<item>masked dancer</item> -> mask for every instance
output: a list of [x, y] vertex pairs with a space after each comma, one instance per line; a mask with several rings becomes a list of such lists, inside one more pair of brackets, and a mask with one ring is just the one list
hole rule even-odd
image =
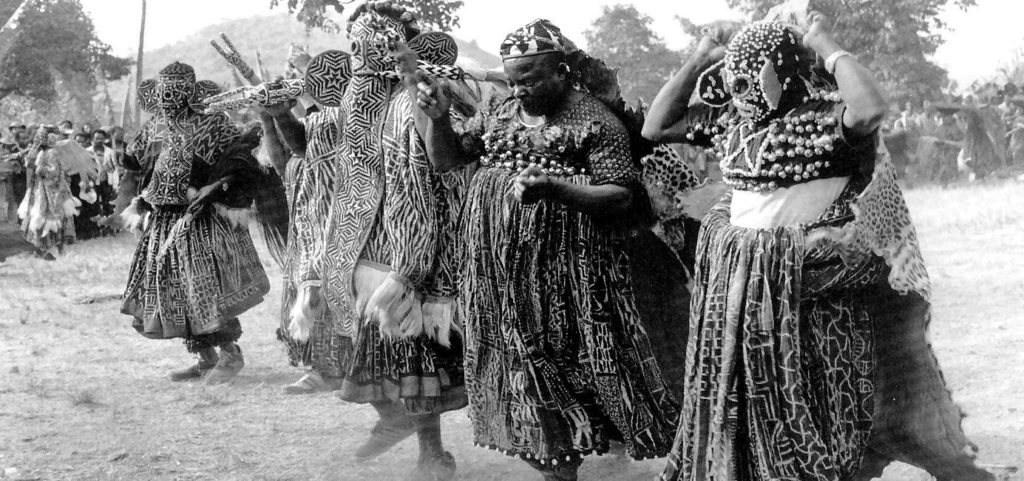
[[[363, 461], [383, 454], [406, 437], [417, 434], [420, 455], [408, 479], [450, 479], [455, 473], [455, 460], [442, 448], [440, 414], [466, 406], [462, 377], [462, 341], [457, 328], [451, 262], [446, 262], [446, 240], [454, 228], [461, 173], [444, 177], [431, 171], [422, 140], [414, 127], [411, 98], [399, 80], [392, 51], [399, 43], [421, 46], [420, 58], [453, 63], [457, 54], [454, 41], [419, 32], [414, 14], [387, 2], [369, 2], [358, 7], [347, 26], [353, 42], [352, 76], [340, 99], [341, 130], [338, 135], [334, 193], [330, 205], [320, 264], [321, 286], [305, 285], [295, 301], [301, 312], [315, 312], [318, 305], [329, 311], [322, 317], [331, 320], [330, 330], [347, 338], [347, 350], [337, 354], [348, 361], [338, 396], [345, 401], [370, 404], [380, 416], [369, 437], [354, 454]], [[311, 316], [299, 315], [288, 329], [295, 340], [314, 330]], [[309, 80], [313, 66], [306, 68]]]
[[174, 382], [204, 377], [209, 384], [228, 382], [245, 364], [237, 342], [242, 332], [238, 316], [260, 303], [270, 287], [241, 212], [253, 203], [253, 191], [260, 191], [252, 149], [258, 145], [258, 136], [244, 135], [223, 114], [204, 115], [197, 106], [209, 84], [197, 82], [193, 68], [177, 61], [160, 71], [157, 93], [159, 113], [157, 124], [146, 130], [156, 138], [138, 138], [130, 153], [142, 157], [154, 141], [162, 145], [140, 197], [134, 200], [125, 215], [142, 215], [144, 229], [131, 267], [121, 310], [134, 318], [133, 327], [144, 336], [155, 339], [183, 338], [188, 352], [199, 355], [199, 363], [169, 374]]
[[[644, 130], [648, 138], [709, 146], [733, 192], [705, 216], [698, 240], [682, 414], [663, 480], [845, 480], [878, 477], [890, 457], [909, 457], [942, 479], [987, 479], [987, 474], [963, 461], [968, 444], [959, 427], [959, 412], [950, 401], [924, 337], [930, 286], [907, 209], [888, 158], [879, 154], [878, 128], [886, 111], [885, 94], [870, 72], [832, 39], [828, 17], [811, 11], [803, 35], [780, 23], [765, 20], [737, 28], [719, 23], [709, 29], [696, 52], [653, 101]], [[699, 93], [701, 104], [689, 105], [692, 92]]]

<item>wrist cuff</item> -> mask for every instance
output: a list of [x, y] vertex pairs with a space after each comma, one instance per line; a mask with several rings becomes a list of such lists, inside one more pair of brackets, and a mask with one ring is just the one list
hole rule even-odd
[[839, 50], [830, 55], [825, 61], [825, 68], [827, 72], [831, 75], [835, 75], [836, 64], [839, 59], [846, 56], [853, 56], [852, 53], [845, 50]]

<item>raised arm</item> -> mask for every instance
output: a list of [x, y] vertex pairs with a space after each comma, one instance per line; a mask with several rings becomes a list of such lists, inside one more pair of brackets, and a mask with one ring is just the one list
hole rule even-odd
[[407, 92], [418, 108], [413, 108], [413, 115], [416, 129], [423, 138], [428, 158], [433, 168], [438, 171], [445, 172], [465, 165], [465, 154], [461, 146], [461, 139], [452, 127], [450, 118], [451, 100], [444, 94], [440, 84], [428, 74], [417, 70], [417, 55], [403, 43], [396, 42], [392, 53]]
[[285, 172], [289, 158], [288, 152], [282, 142], [273, 118], [267, 111], [261, 111], [259, 114], [262, 127], [264, 133], [262, 141], [272, 164], [272, 166], [279, 176], [284, 177]]
[[724, 58], [725, 52], [723, 45], [737, 28], [737, 24], [726, 22], [719, 22], [705, 29], [705, 34], [700, 41], [694, 54], [684, 63], [682, 67], [658, 93], [648, 110], [641, 134], [647, 139], [658, 142], [682, 142], [686, 140], [687, 126], [684, 121], [689, 108], [688, 103], [696, 87], [699, 75], [713, 64]]
[[884, 119], [887, 109], [886, 95], [871, 71], [859, 63], [856, 57], [844, 51], [832, 37], [830, 19], [821, 13], [811, 11], [808, 17], [809, 28], [803, 39], [804, 45], [813, 50], [820, 57], [826, 60], [826, 68], [831, 69], [846, 107], [843, 119], [844, 126], [856, 135], [866, 135], [874, 132]]
[[269, 129], [264, 124], [264, 135], [269, 136], [272, 132], [275, 136], [279, 133], [281, 142], [296, 155], [302, 157], [306, 156], [306, 135], [305, 126], [295, 118], [291, 111], [292, 108], [295, 104], [294, 100], [283, 103], [264, 107], [265, 110], [273, 119], [276, 129]]

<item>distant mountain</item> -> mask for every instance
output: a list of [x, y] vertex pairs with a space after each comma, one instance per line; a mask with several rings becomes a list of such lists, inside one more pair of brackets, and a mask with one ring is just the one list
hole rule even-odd
[[[263, 66], [273, 76], [283, 73], [289, 44], [294, 43], [305, 46], [312, 55], [330, 49], [349, 50], [348, 41], [344, 34], [332, 35], [317, 30], [307, 32], [303, 24], [287, 14], [270, 15], [233, 20], [210, 26], [183, 40], [145, 53], [144, 64], [144, 78], [154, 78], [160, 69], [174, 61], [180, 61], [192, 65], [196, 70], [197, 78], [216, 81], [223, 86], [233, 86], [231, 68], [209, 43], [212, 39], [221, 42], [220, 33], [226, 34], [241, 54], [256, 68], [255, 53], [259, 50]], [[490, 69], [500, 67], [501, 62], [499, 57], [481, 48], [475, 42], [466, 42], [456, 39], [460, 49], [459, 64], [469, 67]], [[111, 97], [118, 103], [115, 107], [120, 111], [128, 81], [123, 80], [109, 84]]]

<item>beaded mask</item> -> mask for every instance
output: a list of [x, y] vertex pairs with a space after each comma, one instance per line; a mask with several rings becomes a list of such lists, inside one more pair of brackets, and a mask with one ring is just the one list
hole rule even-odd
[[194, 70], [191, 66], [178, 62], [174, 62], [160, 71], [159, 78], [159, 100], [158, 105], [165, 115], [174, 115], [189, 109], [192, 101], [196, 94], [196, 80]]
[[735, 35], [728, 45], [725, 58], [700, 75], [698, 86], [702, 102], [715, 107], [722, 107], [731, 102], [744, 117], [759, 122], [773, 115], [780, 105], [786, 93], [795, 90], [796, 82], [803, 82], [809, 69], [809, 63], [802, 45], [791, 30], [779, 23], [763, 21], [746, 25]]

